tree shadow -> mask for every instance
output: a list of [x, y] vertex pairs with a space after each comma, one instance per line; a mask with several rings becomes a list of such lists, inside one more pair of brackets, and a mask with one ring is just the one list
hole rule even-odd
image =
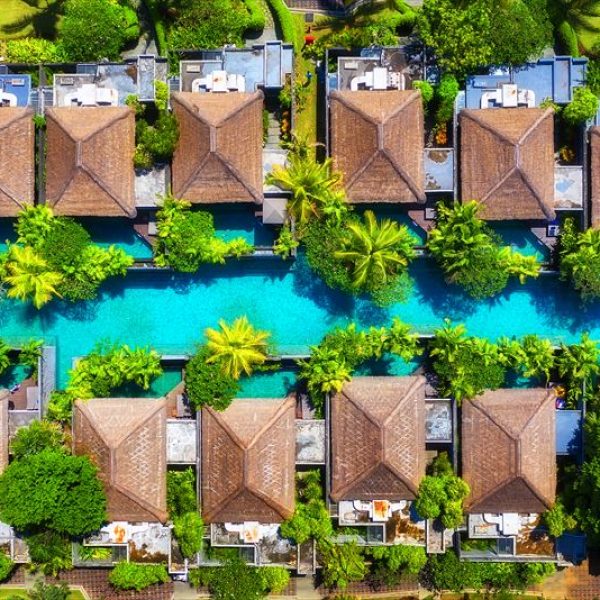
[[52, 40], [57, 36], [58, 30], [58, 24], [63, 11], [64, 0], [20, 0], [24, 3], [36, 11], [29, 14], [24, 15], [19, 19], [0, 28], [0, 32], [6, 35], [17, 35], [23, 32], [27, 28], [31, 27], [33, 31], [34, 36]]

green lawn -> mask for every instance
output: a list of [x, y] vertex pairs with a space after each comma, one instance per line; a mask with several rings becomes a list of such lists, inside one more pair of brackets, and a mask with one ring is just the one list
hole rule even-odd
[[22, 0], [0, 0], [0, 39], [12, 39], [36, 35], [53, 36], [56, 23], [56, 16], [51, 8], [56, 0], [39, 1], [40, 8], [34, 8]]
[[[2, 587], [0, 590], [0, 599], [7, 598], [11, 596], [19, 596], [23, 598], [28, 598], [25, 588], [12, 588]], [[86, 600], [85, 596], [78, 590], [72, 590], [69, 596], [69, 600]]]

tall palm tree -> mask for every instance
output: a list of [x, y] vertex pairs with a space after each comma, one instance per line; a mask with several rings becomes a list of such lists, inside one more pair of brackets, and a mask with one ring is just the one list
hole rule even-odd
[[63, 278], [61, 274], [50, 270], [46, 261], [29, 246], [24, 247], [13, 245], [10, 249], [9, 259], [6, 265], [7, 274], [4, 280], [11, 286], [6, 295], [12, 298], [17, 298], [24, 301], [31, 299], [34, 306], [39, 309], [55, 296], [61, 297], [57, 289]]
[[268, 332], [256, 330], [249, 322], [245, 315], [228, 324], [223, 320], [219, 321], [219, 330], [209, 328], [205, 330], [207, 345], [211, 355], [207, 362], [221, 364], [225, 373], [236, 379], [243, 373], [247, 375], [251, 374], [254, 366], [264, 363], [266, 359]]
[[324, 163], [319, 163], [307, 153], [291, 153], [286, 167], [275, 166], [272, 173], [267, 176], [267, 182], [276, 185], [285, 190], [292, 192], [292, 196], [288, 203], [288, 210], [291, 216], [298, 221], [299, 225], [304, 225], [313, 217], [320, 217], [323, 213], [339, 211], [345, 203], [345, 197], [339, 186], [341, 175], [332, 169], [332, 162], [329, 158]]
[[350, 264], [353, 271], [353, 285], [359, 289], [370, 290], [380, 287], [388, 281], [390, 277], [406, 267], [409, 261], [414, 255], [413, 245], [414, 241], [407, 228], [389, 219], [385, 219], [378, 224], [373, 211], [366, 211], [364, 215], [364, 224], [357, 222], [348, 224], [348, 236], [346, 240], [344, 249], [335, 253], [335, 257]]

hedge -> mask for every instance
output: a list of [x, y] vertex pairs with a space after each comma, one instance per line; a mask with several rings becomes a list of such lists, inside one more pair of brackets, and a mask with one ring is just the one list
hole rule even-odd
[[302, 40], [297, 39], [295, 32], [295, 27], [292, 13], [288, 8], [283, 0], [267, 0], [271, 9], [273, 10], [280, 27], [282, 35], [284, 41], [293, 44], [296, 51], [300, 51], [301, 49]]
[[258, 0], [245, 0], [245, 4], [250, 16], [248, 21], [247, 28], [250, 30], [254, 30], [259, 31], [264, 29], [266, 22], [264, 13], [261, 4]]

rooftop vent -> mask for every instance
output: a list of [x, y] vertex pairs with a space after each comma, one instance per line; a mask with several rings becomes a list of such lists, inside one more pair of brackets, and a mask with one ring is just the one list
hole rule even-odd
[[63, 101], [63, 106], [81, 106], [85, 107], [98, 106], [118, 106], [118, 94], [117, 90], [110, 88], [100, 88], [94, 84], [82, 84], [76, 91], [66, 94]]
[[355, 91], [362, 89], [365, 90], [405, 90], [405, 79], [403, 74], [389, 71], [384, 67], [375, 67], [372, 71], [368, 71], [363, 75], [355, 77], [350, 81], [350, 90]]
[[516, 84], [502, 84], [498, 89], [482, 92], [480, 108], [485, 109], [490, 107], [490, 103], [506, 108], [515, 108], [519, 106], [535, 107], [535, 93], [531, 90], [523, 89], [519, 91]]
[[192, 92], [199, 92], [203, 91], [217, 93], [226, 93], [235, 91], [244, 92], [246, 88], [244, 75], [230, 74], [223, 70], [215, 70], [203, 78], [197, 78], [192, 81]]

